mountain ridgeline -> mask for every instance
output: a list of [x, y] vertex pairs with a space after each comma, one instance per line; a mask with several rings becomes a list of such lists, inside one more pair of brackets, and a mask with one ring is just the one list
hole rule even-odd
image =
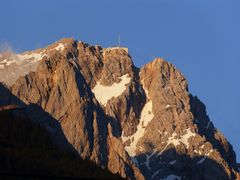
[[124, 48], [103, 48], [99, 46], [92, 46], [86, 43], [68, 38], [59, 41], [44, 48], [17, 54], [11, 54], [6, 57], [0, 55], [0, 146], [1, 167], [1, 173], [11, 173], [15, 174], [21, 172], [37, 175], [75, 177], [145, 179], [192, 179], [196, 180], [209, 179], [240, 179], [235, 153], [231, 145], [226, 139], [214, 126], [207, 115], [205, 105], [188, 91], [188, 84], [183, 75], [171, 64], [161, 58], [157, 58], [140, 68], [134, 66], [131, 56]]

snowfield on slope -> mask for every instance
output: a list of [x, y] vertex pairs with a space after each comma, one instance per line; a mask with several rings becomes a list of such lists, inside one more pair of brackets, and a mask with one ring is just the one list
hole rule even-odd
[[37, 68], [39, 63], [43, 58], [43, 57], [47, 56], [44, 51], [42, 51], [38, 53], [34, 52], [29, 52], [21, 54], [13, 54], [8, 58], [1, 61], [0, 62], [0, 81], [5, 83], [8, 85], [12, 85], [20, 76], [24, 76], [30, 72], [31, 71], [35, 72]]
[[93, 89], [92, 90], [92, 91], [94, 94], [99, 103], [100, 103], [105, 106], [107, 103], [107, 101], [114, 97], [117, 97], [121, 95], [126, 89], [126, 85], [130, 83], [131, 77], [126, 74], [120, 77], [121, 81], [119, 83], [115, 83], [110, 86], [107, 86], [101, 85], [99, 81], [97, 83]]
[[[3, 67], [8, 66], [15, 64], [20, 65], [24, 63], [29, 60], [29, 62], [33, 63], [38, 61], [42, 59], [42, 58], [47, 55], [42, 52], [38, 53], [32, 53], [18, 54], [12, 55], [10, 58], [2, 60], [1, 62], [0, 60], [0, 65]], [[2, 69], [4, 68], [0, 68]]]
[[127, 141], [128, 140], [132, 141], [131, 142], [129, 146], [125, 146], [125, 149], [131, 157], [134, 157], [136, 154], [137, 144], [140, 138], [144, 136], [145, 132], [145, 129], [148, 124], [153, 118], [154, 116], [152, 110], [152, 101], [150, 100], [148, 91], [144, 86], [144, 84], [142, 80], [143, 86], [143, 88], [146, 94], [148, 100], [149, 100], [144, 106], [141, 112], [140, 120], [138, 125], [137, 127], [137, 131], [132, 135], [127, 137], [122, 135], [122, 139], [123, 143]]
[[20, 76], [23, 76], [27, 74], [31, 71], [35, 72], [37, 68], [39, 63], [43, 58], [48, 56], [48, 53], [52, 51], [52, 50], [56, 50], [61, 53], [64, 49], [66, 44], [60, 43], [54, 48], [47, 48], [37, 51], [33, 51], [25, 52], [21, 54], [16, 54], [12, 53], [8, 58], [3, 59], [4, 58], [3, 57], [0, 53], [0, 57], [3, 58], [0, 62], [0, 82], [4, 82], [8, 85], [12, 85]]

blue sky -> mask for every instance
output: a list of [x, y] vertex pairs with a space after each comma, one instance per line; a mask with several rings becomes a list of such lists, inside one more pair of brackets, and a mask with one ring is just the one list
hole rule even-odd
[[0, 43], [9, 43], [15, 51], [19, 52], [45, 46], [64, 37], [72, 37], [93, 44], [99, 44], [105, 47], [117, 44], [117, 40], [119, 33], [121, 36], [122, 45], [129, 47], [134, 63], [139, 67], [157, 57], [162, 57], [175, 65], [185, 76], [188, 80], [190, 89], [193, 95], [197, 95], [206, 105], [209, 116], [217, 128], [221, 130], [228, 139], [233, 145], [240, 162], [240, 120], [239, 116], [240, 108], [239, 104], [240, 100], [240, 85], [239, 81], [240, 53], [240, 2], [237, 0], [203, 0], [199, 1], [193, 0], [130, 0], [124, 0], [120, 1], [106, 0], [101, 1], [97, 0], [86, 1], [68, 0], [63, 1], [57, 0], [41, 0], [36, 1], [28, 0], [1, 0], [0, 5]]

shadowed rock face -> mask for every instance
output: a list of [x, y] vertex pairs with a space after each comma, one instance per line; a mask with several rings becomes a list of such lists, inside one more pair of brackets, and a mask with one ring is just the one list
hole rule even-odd
[[[121, 179], [118, 175], [114, 175], [106, 169], [104, 170], [93, 162], [86, 160], [82, 160], [77, 152], [73, 149], [71, 145], [64, 136], [61, 137], [62, 130], [58, 122], [47, 113], [41, 110], [41, 108], [36, 106], [35, 111], [32, 104], [30, 105], [25, 105], [21, 107], [14, 105], [0, 106], [0, 157], [1, 161], [0, 166], [0, 175], [1, 179], [59, 179], [80, 178], [91, 178], [114, 179]], [[37, 122], [29, 116], [29, 108], [40, 116], [45, 122]], [[57, 144], [60, 137], [61, 139], [61, 144]]]
[[[123, 49], [113, 49], [104, 54], [101, 46], [93, 46], [71, 39], [63, 39], [38, 52], [46, 53], [38, 62], [37, 68], [23, 76], [19, 76], [12, 85], [5, 81], [10, 87], [12, 93], [26, 104], [36, 104], [58, 121], [61, 126], [64, 135], [68, 141], [83, 159], [90, 159], [100, 166], [108, 168], [112, 173], [119, 173], [122, 177], [132, 179], [158, 179], [162, 178], [201, 179], [235, 179], [238, 175], [235, 154], [231, 146], [225, 138], [213, 125], [207, 115], [204, 104], [200, 100], [189, 93], [187, 81], [183, 76], [174, 66], [159, 57], [141, 68], [135, 67], [129, 54]], [[4, 99], [6, 105], [14, 101], [6, 95], [0, 94], [0, 98]], [[33, 120], [44, 123], [36, 114], [31, 115]], [[29, 115], [33, 111], [29, 107]]]

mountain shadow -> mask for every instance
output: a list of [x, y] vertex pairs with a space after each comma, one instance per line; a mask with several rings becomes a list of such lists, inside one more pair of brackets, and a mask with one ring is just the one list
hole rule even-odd
[[224, 169], [224, 167], [214, 160], [209, 158], [208, 156], [199, 156], [191, 157], [188, 155], [183, 153], [179, 153], [173, 148], [169, 148], [163, 152], [145, 153], [139, 155], [135, 157], [138, 161], [137, 160], [138, 165], [147, 179], [152, 179], [156, 180], [161, 179], [173, 179], [180, 180], [178, 179], [185, 180], [220, 180], [218, 179], [224, 180], [234, 179], [236, 178], [231, 178], [228, 174]]
[[[191, 111], [193, 114], [195, 119], [194, 123], [198, 128], [199, 132], [198, 132], [200, 135], [205, 137], [207, 141], [208, 141], [212, 144], [214, 149], [218, 149], [221, 155], [228, 164], [229, 164], [230, 168], [235, 169], [233, 170], [238, 171], [237, 165], [236, 162], [236, 155], [231, 144], [224, 138], [223, 134], [222, 134], [215, 128], [213, 124], [210, 120], [208, 114], [207, 116], [206, 107], [195, 95], [195, 97], [191, 95], [190, 98], [190, 103]], [[232, 178], [234, 178], [234, 176], [232, 173]]]
[[0, 163], [0, 179], [4, 178], [13, 179], [17, 178], [40, 179], [52, 179], [91, 178], [114, 179], [121, 179], [119, 175], [114, 175], [109, 171], [98, 166], [94, 163], [88, 160], [83, 160], [74, 148], [67, 140], [58, 121], [52, 117], [49, 113], [45, 112], [41, 107], [35, 104], [26, 105], [9, 91], [4, 85], [0, 84]]

